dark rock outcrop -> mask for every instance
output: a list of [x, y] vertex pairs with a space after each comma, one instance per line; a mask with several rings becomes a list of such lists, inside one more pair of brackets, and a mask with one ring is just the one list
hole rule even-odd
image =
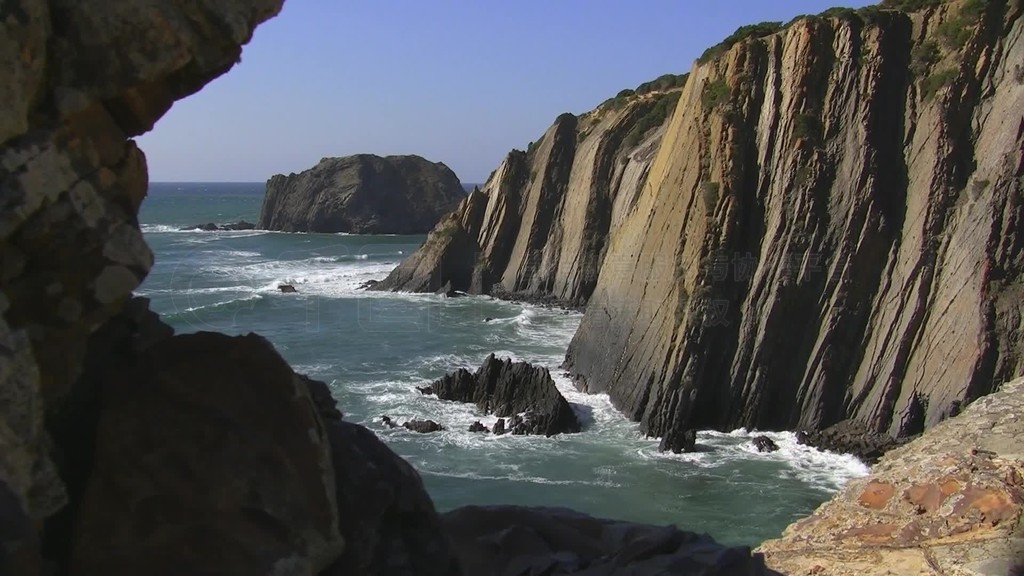
[[[509, 359], [499, 360], [492, 353], [475, 373], [460, 369], [434, 382], [429, 388], [429, 392], [444, 400], [473, 403], [485, 414], [494, 414], [501, 417], [514, 417], [525, 413], [525, 419], [514, 423], [520, 426], [519, 433], [536, 434], [549, 436], [580, 431], [580, 424], [570, 405], [559, 392], [547, 369], [542, 367], [536, 367], [524, 362], [513, 362]], [[516, 433], [514, 424], [510, 430]]]
[[769, 453], [779, 451], [779, 447], [769, 436], [760, 435], [752, 439], [752, 444], [754, 445], [758, 452], [763, 453], [767, 452]]
[[296, 573], [318, 573], [340, 556], [345, 546], [338, 529], [334, 471], [327, 434], [306, 380], [296, 375], [267, 341], [257, 336], [231, 337], [210, 332], [172, 337], [152, 347], [122, 368], [106, 375], [100, 395], [100, 417], [95, 439], [95, 459], [76, 519], [70, 575], [153, 573], [162, 574], [206, 573], [269, 574], [287, 565]]
[[418, 433], [431, 433], [441, 431], [443, 431], [445, 428], [436, 422], [429, 420], [424, 420], [415, 419], [405, 422], [401, 425], [408, 430]]
[[482, 507], [468, 506], [441, 515], [444, 528], [466, 574], [477, 576], [495, 576], [528, 574], [598, 576], [678, 575], [698, 574], [708, 576], [743, 576], [778, 575], [764, 566], [763, 558], [744, 547], [724, 547], [705, 535], [681, 531], [672, 526], [661, 527], [595, 518], [566, 509], [505, 506]]
[[293, 285], [287, 284], [282, 284], [278, 286], [278, 290], [283, 293], [297, 293], [298, 291]]
[[468, 431], [476, 433], [477, 432], [483, 432], [485, 433], [490, 431], [484, 424], [479, 421], [475, 421], [474, 423], [469, 426]]
[[[913, 13], [877, 8], [798, 19], [779, 32], [739, 42], [695, 64], [641, 194], [609, 240], [601, 274], [565, 363], [585, 391], [607, 392], [618, 407], [652, 436], [677, 438], [686, 429], [819, 430], [848, 419], [861, 423], [869, 432], [909, 438], [1024, 371], [1024, 331], [1019, 330], [1024, 289], [1024, 183], [1014, 172], [1024, 141], [1020, 63], [1024, 61], [1024, 21], [1021, 2], [941, 2]], [[964, 42], [951, 44], [945, 34], [958, 29]]]
[[909, 438], [895, 439], [887, 434], [870, 432], [862, 423], [848, 420], [821, 430], [813, 431], [801, 431], [797, 433], [797, 441], [801, 444], [811, 446], [822, 450], [853, 455], [868, 464], [874, 464], [888, 451], [908, 442]]
[[[408, 463], [393, 452], [371, 431], [362, 426], [343, 421], [325, 384], [311, 380], [310, 389], [325, 423], [331, 447], [331, 458], [334, 471], [340, 532], [346, 544], [344, 554], [318, 576], [459, 576], [463, 574], [444, 534], [439, 517], [417, 473]], [[383, 415], [382, 420], [394, 427], [389, 417]]]
[[298, 174], [272, 176], [267, 184], [266, 192], [257, 225], [259, 229], [301, 232], [376, 234], [422, 234], [429, 231], [467, 195], [455, 174], [444, 164], [431, 162], [417, 156], [380, 156], [361, 154], [339, 158], [324, 158], [317, 166]]
[[[219, 1], [186, 6], [172, 3], [131, 3], [84, 0], [73, 2], [10, 0], [0, 6], [0, 265], [0, 486], [2, 574], [38, 574], [55, 559], [43, 560], [40, 528], [68, 503], [68, 490], [52, 459], [70, 451], [52, 443], [45, 418], [62, 426], [89, 420], [62, 416], [78, 409], [67, 404], [82, 395], [75, 388], [82, 374], [91, 334], [122, 309], [154, 261], [139, 229], [137, 215], [147, 189], [146, 160], [133, 138], [151, 129], [176, 99], [184, 98], [233, 67], [256, 25], [279, 11], [282, 0]], [[82, 429], [78, 437], [91, 437], [91, 430]], [[74, 429], [60, 431], [75, 437]]]

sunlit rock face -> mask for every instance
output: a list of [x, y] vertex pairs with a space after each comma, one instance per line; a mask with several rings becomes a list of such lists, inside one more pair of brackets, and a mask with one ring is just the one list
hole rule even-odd
[[1024, 334], [1021, 329], [1024, 262], [1024, 199], [1021, 149], [1024, 141], [1024, 22], [1019, 1], [986, 3], [952, 2], [910, 14], [879, 9], [800, 19], [775, 34], [745, 40], [694, 66], [641, 193], [626, 218], [610, 236], [602, 270], [581, 325], [568, 351], [567, 364], [587, 390], [606, 393], [649, 434], [665, 438], [664, 448], [678, 449], [688, 429], [818, 429], [850, 419], [872, 431], [901, 437], [920, 433], [1024, 370]]

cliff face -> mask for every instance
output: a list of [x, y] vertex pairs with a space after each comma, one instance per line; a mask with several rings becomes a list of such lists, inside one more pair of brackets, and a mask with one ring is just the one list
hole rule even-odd
[[427, 232], [464, 197], [465, 193], [457, 176], [444, 164], [431, 162], [418, 156], [393, 156], [385, 157], [363, 154], [339, 158], [325, 158], [316, 166], [299, 174], [273, 176], [267, 183], [266, 191], [257, 226], [261, 229], [306, 232], [376, 234], [422, 234]]
[[566, 362], [588, 391], [607, 391], [621, 408], [670, 449], [679, 448], [683, 431], [692, 428], [818, 428], [852, 418], [877, 431], [910, 436], [936, 423], [1023, 369], [1024, 335], [1021, 330], [1024, 259], [1024, 157], [1024, 23], [1020, 1], [956, 2], [910, 14], [875, 9], [799, 20], [777, 34], [739, 42], [712, 61], [695, 64], [638, 199], [611, 236], [597, 285]]
[[653, 156], [661, 138], [665, 112], [678, 96], [678, 92], [652, 91], [613, 98], [594, 111], [578, 117], [564, 113], [527, 152], [513, 150], [490, 177], [481, 191], [471, 195], [432, 231], [425, 244], [376, 287], [384, 290], [435, 291], [451, 281], [453, 289], [518, 298], [549, 300], [573, 306], [585, 303], [594, 289], [605, 252], [610, 229], [629, 212], [644, 185]]

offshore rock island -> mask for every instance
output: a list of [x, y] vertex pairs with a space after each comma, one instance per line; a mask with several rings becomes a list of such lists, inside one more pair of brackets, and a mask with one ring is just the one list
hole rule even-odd
[[431, 162], [418, 156], [380, 156], [361, 154], [339, 158], [326, 158], [312, 168], [297, 174], [272, 176], [267, 183], [266, 193], [257, 224], [257, 229], [302, 232], [369, 234], [422, 234], [427, 232], [466, 195], [457, 176], [444, 164]]

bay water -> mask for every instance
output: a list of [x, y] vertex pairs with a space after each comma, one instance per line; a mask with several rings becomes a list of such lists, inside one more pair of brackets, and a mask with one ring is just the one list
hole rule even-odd
[[[598, 516], [675, 526], [710, 534], [723, 543], [755, 545], [780, 534], [786, 525], [812, 511], [851, 478], [867, 474], [867, 468], [853, 457], [825, 453], [798, 445], [791, 433], [767, 433], [781, 447], [777, 453], [759, 454], [751, 444], [751, 431], [698, 433], [698, 452], [678, 455], [659, 453], [657, 439], [644, 437], [637, 426], [617, 412], [607, 396], [580, 394], [558, 368], [581, 314], [481, 297], [445, 298], [433, 295], [364, 292], [358, 288], [367, 281], [381, 279], [424, 241], [424, 236], [369, 236], [252, 231], [208, 232], [179, 230], [199, 223], [255, 222], [265, 189], [262, 183], [152, 183], [139, 217], [143, 231], [157, 262], [137, 294], [152, 299], [151, 307], [180, 333], [211, 330], [233, 334], [258, 333], [268, 338], [297, 371], [329, 383], [347, 420], [364, 424], [418, 469], [439, 511], [469, 504], [513, 504], [569, 507]], [[467, 429], [475, 420], [493, 424], [472, 407], [421, 395], [415, 389], [460, 367], [475, 370], [490, 353], [547, 366], [585, 425], [582, 433], [549, 438], [471, 433]], [[448, 429], [427, 435], [382, 426], [382, 414], [401, 422], [411, 418], [433, 419]], [[298, 293], [280, 293], [278, 284], [293, 284]]]

